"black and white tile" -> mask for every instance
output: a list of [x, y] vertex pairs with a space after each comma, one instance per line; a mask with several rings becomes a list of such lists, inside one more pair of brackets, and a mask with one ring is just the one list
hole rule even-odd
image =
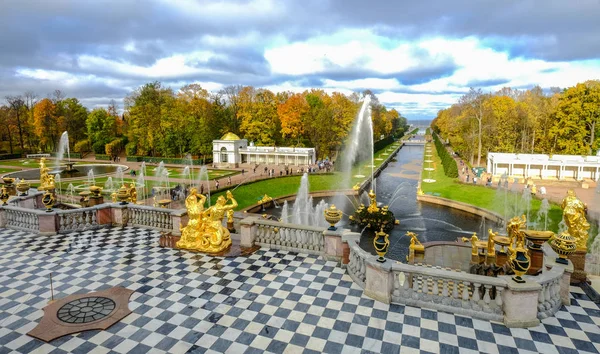
[[[249, 257], [221, 258], [158, 247], [158, 232], [130, 227], [123, 229], [107, 229], [47, 237], [6, 229], [0, 229], [0, 353], [264, 353], [480, 353], [597, 353], [600, 349], [600, 308], [578, 288], [571, 287], [571, 305], [562, 308], [555, 317], [543, 320], [541, 325], [528, 329], [509, 329], [501, 324], [412, 307], [379, 303], [363, 295], [362, 291], [338, 265], [310, 255], [263, 249]], [[52, 273], [55, 296], [59, 298], [75, 293], [85, 293], [119, 285], [135, 290], [129, 303], [133, 313], [106, 331], [92, 331], [64, 337], [50, 343], [44, 343], [25, 334], [39, 323], [50, 295], [49, 273]]]

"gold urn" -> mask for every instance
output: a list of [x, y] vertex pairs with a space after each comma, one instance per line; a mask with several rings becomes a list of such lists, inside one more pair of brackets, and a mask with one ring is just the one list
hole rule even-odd
[[378, 255], [377, 261], [381, 263], [385, 262], [386, 260], [384, 257], [388, 250], [389, 246], [389, 235], [383, 231], [383, 226], [378, 233], [376, 232], [373, 242], [374, 248]]
[[43, 194], [42, 201], [42, 202], [46, 208], [47, 209], [46, 212], [51, 212], [53, 211], [52, 208], [54, 204], [55, 200], [54, 194], [49, 191], [47, 191]]
[[324, 212], [325, 219], [330, 225], [329, 229], [327, 230], [334, 231], [338, 229], [334, 226], [341, 220], [343, 214], [341, 210], [337, 209], [333, 203], [329, 208], [325, 209]]
[[88, 191], [83, 191], [79, 193], [80, 199], [80, 205], [83, 207], [88, 207], [89, 205], [89, 200], [90, 192]]
[[531, 259], [528, 253], [528, 250], [523, 247], [519, 245], [515, 248], [514, 252], [510, 256], [508, 262], [509, 265], [514, 272], [516, 276], [511, 279], [518, 283], [523, 283], [526, 281], [521, 278], [528, 270], [531, 265]]
[[30, 185], [23, 179], [22, 179], [17, 183], [16, 190], [20, 192], [20, 196], [24, 196], [28, 195], [28, 190], [30, 189]]
[[555, 234], [550, 240], [549, 243], [552, 249], [556, 252], [559, 257], [556, 260], [557, 263], [564, 264], [568, 264], [568, 256], [574, 253], [577, 249], [577, 242], [575, 238], [568, 233], [568, 231], [564, 231], [559, 234]]
[[122, 205], [124, 205], [128, 204], [127, 200], [129, 199], [129, 190], [125, 185], [121, 185], [123, 186], [117, 191], [117, 197], [120, 201], [121, 206]]
[[89, 191], [91, 192], [93, 198], [99, 198], [100, 196], [101, 190], [102, 192], [102, 187], [96, 186], [94, 185], [89, 187]]
[[15, 178], [11, 177], [2, 177], [4, 184], [8, 187], [12, 186], [15, 180]]

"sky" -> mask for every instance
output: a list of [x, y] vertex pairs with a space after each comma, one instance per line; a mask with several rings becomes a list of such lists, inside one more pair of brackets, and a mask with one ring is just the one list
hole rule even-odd
[[68, 97], [76, 97], [88, 108], [106, 106], [113, 98], [122, 109], [123, 98], [145, 83], [159, 81], [175, 90], [188, 83], [198, 83], [213, 93], [229, 85], [250, 85], [277, 91], [300, 92], [312, 88], [349, 93], [371, 89], [385, 106], [396, 109], [409, 120], [434, 118], [438, 110], [448, 107], [472, 87], [491, 93], [507, 86], [523, 90], [538, 85], [545, 89], [553, 87], [565, 88], [587, 80], [600, 79], [600, 0], [452, 0], [386, 1], [328, 0], [90, 0], [0, 0], [0, 102], [6, 95], [19, 95], [30, 90], [42, 99], [58, 88]]

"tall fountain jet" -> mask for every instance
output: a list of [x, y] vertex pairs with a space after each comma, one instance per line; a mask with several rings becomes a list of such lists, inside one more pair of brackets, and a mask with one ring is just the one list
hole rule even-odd
[[[59, 143], [59, 145], [56, 158], [56, 171], [59, 171], [61, 163], [64, 159], [65, 151], [67, 155], [67, 160], [70, 165], [70, 158], [69, 141], [68, 132], [64, 131], [61, 136]], [[69, 171], [72, 167], [72, 166], [71, 164], [68, 169]]]

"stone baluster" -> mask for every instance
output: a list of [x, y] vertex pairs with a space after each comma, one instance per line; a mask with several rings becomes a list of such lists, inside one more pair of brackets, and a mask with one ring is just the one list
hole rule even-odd
[[481, 284], [477, 283], [473, 283], [472, 298], [472, 308], [476, 310], [481, 310], [480, 301], [481, 300], [480, 295], [480, 288]]
[[393, 272], [394, 283], [393, 284], [393, 296], [395, 297], [399, 297], [400, 295], [400, 291], [399, 274], [401, 274], [397, 272]]
[[496, 287], [496, 295], [495, 299], [496, 305], [496, 310], [495, 312], [500, 314], [503, 313], [503, 305], [502, 294], [504, 289], [500, 287]]
[[485, 312], [491, 312], [490, 301], [491, 303], [491, 296], [492, 286], [487, 284], [484, 284], [484, 292], [483, 301], [484, 303], [483, 308]]
[[432, 290], [432, 298], [434, 302], [441, 302], [441, 299], [439, 295], [439, 283], [440, 279], [433, 277], [435, 278], [431, 278], [433, 283]]
[[463, 287], [462, 292], [462, 304], [463, 308], [468, 308], [470, 307], [469, 300], [469, 282], [465, 281], [462, 282]]

